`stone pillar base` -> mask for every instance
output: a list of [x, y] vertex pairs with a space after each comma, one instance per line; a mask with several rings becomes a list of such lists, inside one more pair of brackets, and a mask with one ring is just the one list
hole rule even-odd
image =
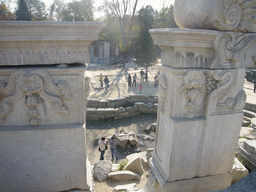
[[[150, 165], [152, 172], [152, 174], [150, 175], [147, 183], [142, 191], [153, 192], [189, 192], [207, 192], [219, 190], [229, 187], [231, 184], [232, 177], [232, 173], [221, 174], [217, 175], [206, 176], [206, 177], [195, 178], [170, 182], [166, 182], [160, 173], [155, 165], [154, 160], [152, 157], [150, 160]], [[154, 183], [153, 185], [151, 184]]]
[[75, 125], [44, 125], [35, 127], [29, 126], [11, 126], [1, 127], [0, 132], [0, 185], [1, 187], [0, 191], [6, 191], [11, 192], [22, 191], [31, 192], [35, 191], [40, 192], [45, 192], [49, 191], [54, 192], [64, 191], [72, 189], [79, 189], [87, 191], [93, 191], [93, 184], [91, 172], [91, 167], [87, 160], [86, 153], [86, 130], [83, 124], [77, 124]]

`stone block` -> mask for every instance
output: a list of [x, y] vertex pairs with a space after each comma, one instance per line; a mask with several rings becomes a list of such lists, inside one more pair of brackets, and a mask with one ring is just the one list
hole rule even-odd
[[144, 171], [143, 167], [141, 163], [141, 158], [139, 157], [137, 157], [133, 159], [128, 161], [128, 162], [123, 169], [124, 170], [126, 170], [134, 172], [140, 175], [142, 175]]
[[91, 171], [87, 166], [86, 141], [85, 135], [86, 135], [85, 127], [81, 124], [79, 125], [55, 125], [51, 126], [47, 125], [42, 125], [35, 128], [30, 126], [8, 126], [0, 128], [0, 141], [1, 155], [0, 162], [1, 166], [0, 183], [0, 191], [6, 191], [11, 192], [24, 191], [29, 192], [36, 191], [40, 192], [51, 191], [55, 192], [68, 190], [73, 188], [86, 189], [90, 188], [87, 184], [89, 180], [86, 170]]
[[136, 173], [129, 171], [119, 171], [117, 172], [111, 172], [108, 174], [108, 178], [112, 180], [123, 181], [138, 180], [140, 180], [140, 176]]
[[95, 164], [93, 170], [94, 176], [97, 180], [101, 182], [106, 180], [112, 168], [112, 162], [110, 161], [109, 161], [104, 160], [100, 161], [96, 163]]

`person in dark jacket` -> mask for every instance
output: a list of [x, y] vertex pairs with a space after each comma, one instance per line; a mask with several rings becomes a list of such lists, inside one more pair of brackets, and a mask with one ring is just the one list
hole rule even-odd
[[107, 74], [104, 79], [105, 87], [106, 92], [109, 86], [109, 80], [107, 76]]

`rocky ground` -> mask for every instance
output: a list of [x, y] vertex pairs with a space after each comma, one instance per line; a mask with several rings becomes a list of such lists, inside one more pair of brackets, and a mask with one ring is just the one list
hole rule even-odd
[[[139, 94], [139, 84], [142, 84], [143, 88], [142, 93], [144, 95], [158, 96], [158, 88], [154, 87], [154, 76], [158, 73], [159, 69], [159, 65], [154, 66], [149, 68], [149, 82], [140, 82], [140, 78], [139, 74], [140, 68], [136, 70], [132, 69], [127, 70], [123, 67], [113, 66], [97, 66], [89, 65], [88, 69], [86, 73], [90, 78], [91, 81], [89, 98], [105, 99], [110, 98], [114, 98], [128, 96], [134, 94]], [[94, 164], [99, 161], [100, 153], [98, 149], [97, 141], [99, 137], [112, 135], [119, 132], [123, 129], [129, 131], [133, 131], [136, 135], [142, 133], [144, 134], [143, 128], [148, 124], [156, 123], [156, 115], [141, 115], [130, 118], [111, 121], [98, 121], [92, 122], [88, 121], [86, 126], [87, 128], [87, 151], [88, 157], [91, 163]], [[115, 186], [130, 183], [136, 183], [138, 188], [141, 189], [144, 185], [147, 179], [148, 172], [145, 172], [141, 178], [141, 180], [137, 182], [115, 182], [109, 181], [103, 182], [99, 182], [95, 180], [94, 185], [96, 192], [111, 192]], [[253, 93], [253, 84], [245, 80], [245, 89], [247, 96], [247, 101], [256, 103], [256, 94]], [[106, 92], [104, 88], [100, 88], [99, 75], [101, 72], [103, 76], [107, 75], [110, 81], [110, 88]], [[128, 88], [127, 78], [129, 73], [133, 76], [135, 72], [137, 75], [137, 87]], [[154, 146], [154, 142], [150, 141], [141, 141], [139, 138], [138, 140], [141, 145], [137, 146], [143, 151]], [[126, 156], [132, 153], [134, 153], [134, 149], [125, 150], [121, 149], [118, 149], [117, 152], [120, 159], [125, 159]], [[105, 160], [111, 160], [111, 154], [110, 150], [107, 150], [105, 156]], [[153, 132], [148, 133], [152, 136], [156, 134]]]
[[[159, 70], [158, 66], [150, 67], [148, 75], [149, 82], [142, 82], [139, 74], [140, 68], [135, 70], [133, 69], [126, 70], [126, 69], [122, 67], [110, 66], [95, 66], [89, 65], [88, 69], [86, 73], [90, 78], [91, 81], [89, 98], [93, 98], [102, 99], [112, 98], [123, 97], [135, 94], [139, 94], [139, 86], [140, 82], [143, 87], [142, 94], [147, 95], [158, 96], [158, 88], [154, 86], [154, 77]], [[140, 134], [146, 134], [143, 130], [146, 125], [151, 124], [156, 122], [156, 115], [139, 115], [131, 118], [112, 121], [88, 121], [86, 126], [87, 128], [87, 151], [88, 157], [91, 163], [94, 164], [99, 161], [100, 156], [100, 152], [98, 150], [97, 139], [103, 136], [107, 136], [112, 135], [119, 132], [123, 129], [134, 132], [135, 135]], [[114, 186], [131, 183], [136, 183], [136, 185], [139, 189], [143, 187], [147, 179], [148, 172], [145, 172], [142, 176], [140, 181], [134, 182], [129, 181], [117, 182], [109, 181], [103, 182], [99, 182], [95, 180], [94, 187], [96, 192], [108, 192], [113, 191]], [[99, 75], [101, 72], [105, 78], [105, 75], [107, 75], [110, 81], [110, 86], [108, 91], [105, 91], [105, 89], [100, 88]], [[138, 139], [139, 144], [138, 146], [143, 152], [148, 148], [154, 147], [154, 142], [150, 141], [143, 141]], [[120, 159], [125, 159], [128, 154], [134, 153], [134, 148], [129, 149], [124, 149], [118, 148], [117, 152]], [[136, 72], [137, 78], [137, 86], [129, 88], [128, 85], [127, 78], [129, 73], [133, 76]], [[107, 149], [105, 156], [105, 160], [111, 160], [111, 151]], [[154, 132], [150, 132], [149, 135], [154, 137], [155, 133]]]

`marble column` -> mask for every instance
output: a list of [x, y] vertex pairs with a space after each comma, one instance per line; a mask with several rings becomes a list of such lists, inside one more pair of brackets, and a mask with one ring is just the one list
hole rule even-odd
[[[252, 6], [251, 2], [233, 1], [206, 1], [202, 3], [194, 1], [175, 0], [175, 18], [180, 27], [187, 27], [196, 29], [181, 28], [177, 29], [151, 29], [150, 31], [155, 43], [162, 48], [162, 66], [160, 70], [159, 102], [155, 148], [150, 163], [152, 174], [149, 179], [151, 181], [155, 180], [154, 191], [168, 191], [172, 192], [191, 191], [211, 191], [218, 190], [228, 187], [231, 183], [231, 172], [242, 122], [243, 110], [246, 100], [246, 95], [243, 90], [245, 70], [249, 67], [255, 66], [256, 59], [256, 35], [253, 20], [247, 21], [253, 23], [245, 30], [246, 26], [241, 27], [245, 22], [240, 22], [249, 18], [244, 16], [242, 12], [235, 12], [234, 7], [243, 10], [247, 6]], [[239, 27], [227, 27], [218, 25], [210, 26], [212, 22], [201, 17], [215, 16], [223, 12], [227, 13], [230, 9], [237, 14], [241, 14]], [[227, 21], [231, 17], [224, 13], [223, 20]], [[200, 23], [201, 19], [210, 23]], [[255, 19], [255, 12], [251, 11], [252, 15]], [[191, 18], [201, 18], [195, 21]], [[250, 33], [244, 33], [244, 31], [250, 31]], [[215, 30], [205, 30], [210, 28]]]
[[93, 182], [91, 174], [91, 167], [87, 157], [86, 149], [85, 105], [89, 92], [88, 88], [89, 84], [84, 74], [86, 67], [85, 63], [89, 61], [89, 46], [92, 41], [97, 39], [99, 31], [103, 28], [103, 23], [69, 22], [0, 22], [1, 31], [0, 44], [0, 164], [0, 191], [14, 192], [19, 191], [33, 192], [37, 191], [47, 192], [64, 191], [72, 189], [80, 189], [87, 191], [93, 191]]

